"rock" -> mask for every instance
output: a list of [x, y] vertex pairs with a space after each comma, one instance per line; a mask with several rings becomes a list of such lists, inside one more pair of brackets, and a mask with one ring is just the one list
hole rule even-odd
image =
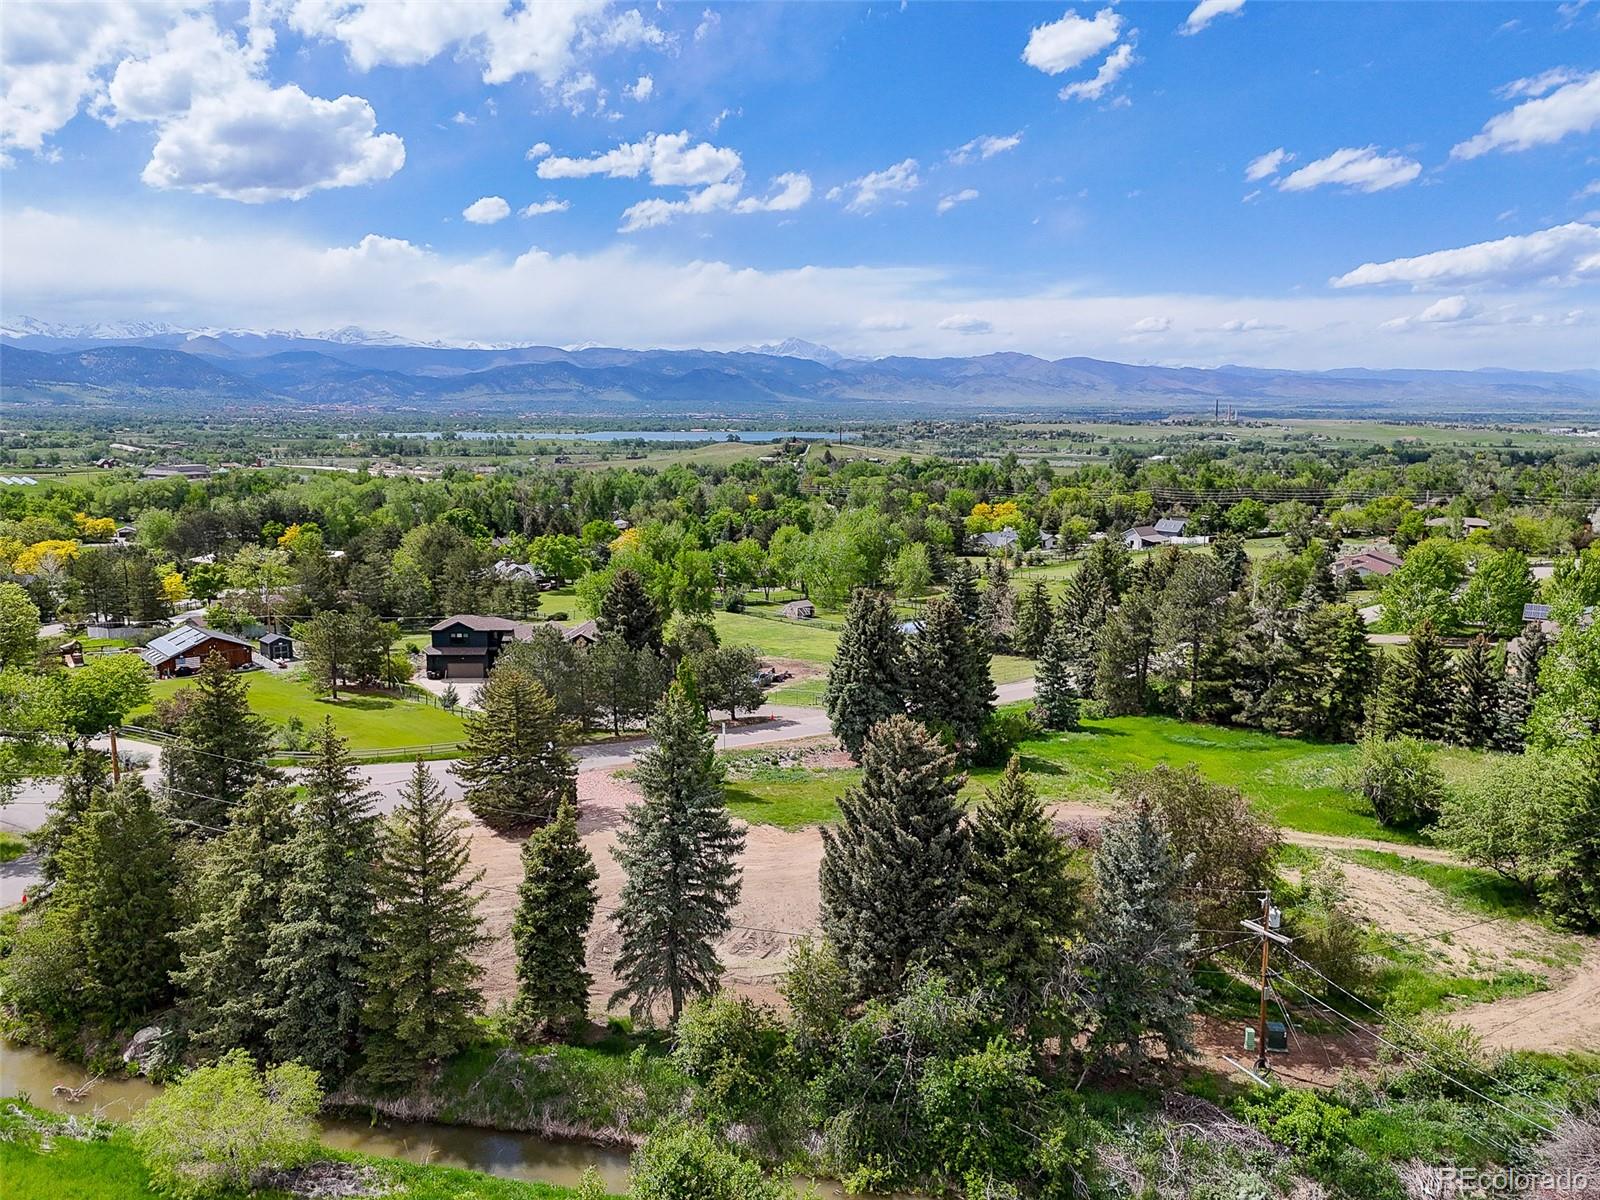
[[160, 1068], [167, 1060], [162, 1042], [167, 1032], [160, 1027], [152, 1025], [143, 1028], [136, 1032], [122, 1054], [122, 1060], [125, 1064], [136, 1065], [140, 1074], [148, 1075]]

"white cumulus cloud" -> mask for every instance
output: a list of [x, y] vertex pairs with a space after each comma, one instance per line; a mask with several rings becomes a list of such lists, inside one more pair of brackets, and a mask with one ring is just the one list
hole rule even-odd
[[639, 76], [636, 83], [623, 89], [625, 97], [638, 102], [648, 100], [654, 93], [654, 78], [648, 74]]
[[1534, 97], [1490, 119], [1479, 134], [1454, 146], [1450, 155], [1456, 159], [1472, 159], [1493, 151], [1519, 151], [1560, 141], [1571, 135], [1588, 133], [1600, 126], [1600, 69], [1581, 76], [1560, 69], [1529, 80], [1520, 80], [1509, 87], [1521, 89], [1508, 94]]
[[1132, 42], [1124, 42], [1116, 47], [1101, 64], [1095, 76], [1088, 80], [1068, 84], [1059, 91], [1059, 98], [1064, 99], [1098, 100], [1135, 61]]
[[332, 101], [309, 96], [295, 84], [276, 88], [254, 83], [223, 95], [198, 99], [183, 115], [165, 123], [141, 178], [146, 184], [159, 189], [180, 189], [251, 203], [285, 199], [299, 200], [317, 190], [366, 184], [389, 178], [405, 164], [405, 148], [397, 134], [376, 132], [376, 115], [365, 99], [346, 95]]
[[943, 196], [938, 202], [936, 207], [938, 215], [943, 215], [959, 205], [977, 199], [980, 194], [976, 189], [967, 188], [960, 191]]
[[1236, 14], [1242, 10], [1245, 0], [1200, 0], [1179, 29], [1179, 34], [1192, 35], [1200, 32], [1220, 16]]
[[882, 170], [871, 172], [830, 189], [826, 196], [830, 200], [843, 200], [848, 211], [862, 213], [870, 211], [886, 198], [912, 191], [921, 186], [922, 181], [918, 174], [919, 165], [916, 159], [908, 158]]
[[1419, 163], [1398, 153], [1382, 154], [1373, 146], [1358, 148], [1342, 148], [1295, 171], [1277, 183], [1279, 190], [1294, 192], [1311, 190], [1323, 186], [1340, 186], [1351, 190], [1370, 193], [1405, 185], [1416, 179], [1422, 171]]
[[543, 201], [532, 202], [519, 211], [520, 216], [526, 218], [553, 213], [567, 211], [570, 207], [570, 203], [563, 199], [549, 198]]
[[973, 161], [987, 159], [1011, 150], [1018, 146], [1023, 139], [1023, 134], [1019, 131], [1010, 135], [984, 135], [973, 139], [949, 152], [948, 158], [952, 163], [965, 164]]
[[635, 178], [648, 174], [650, 182], [658, 186], [699, 186], [722, 182], [741, 168], [741, 158], [736, 151], [702, 142], [692, 144], [687, 130], [674, 134], [648, 134], [638, 143], [626, 143], [586, 158], [546, 156], [539, 163], [536, 174], [545, 179], [580, 178], [598, 176], [617, 178]]
[[1385, 329], [1400, 330], [1412, 329], [1420, 325], [1439, 325], [1460, 323], [1476, 316], [1479, 310], [1465, 295], [1454, 295], [1439, 299], [1426, 307], [1420, 313], [1395, 318], [1382, 322], [1380, 327]]
[[959, 313], [947, 317], [938, 322], [938, 329], [967, 335], [986, 334], [993, 332], [994, 327], [991, 321], [971, 314]]
[[1118, 42], [1123, 25], [1122, 17], [1112, 7], [1104, 7], [1091, 18], [1085, 18], [1069, 10], [1058, 20], [1033, 27], [1022, 55], [1023, 62], [1047, 74], [1054, 75], [1073, 69]]
[[740, 200], [735, 207], [737, 212], [743, 213], [792, 211], [805, 205], [811, 198], [813, 186], [810, 176], [802, 172], [782, 173], [773, 178], [770, 193], [764, 197], [746, 197]]
[[475, 201], [464, 209], [462, 215], [465, 220], [474, 224], [486, 225], [497, 223], [510, 215], [510, 206], [506, 200], [498, 196], [485, 196]]
[[551, 145], [544, 141], [539, 141], [529, 148], [525, 155], [525, 160], [534, 161], [549, 155], [552, 151]]
[[1129, 332], [1135, 334], [1154, 334], [1168, 332], [1172, 327], [1172, 318], [1165, 316], [1150, 316], [1139, 320], [1129, 327]]
[[1414, 289], [1476, 285], [1515, 286], [1548, 282], [1558, 283], [1600, 278], [1600, 226], [1574, 222], [1525, 235], [1520, 235], [1378, 263], [1367, 263], [1330, 281], [1336, 289], [1391, 284], [1408, 284]]
[[1259, 156], [1248, 163], [1245, 170], [1245, 178], [1249, 181], [1259, 181], [1275, 175], [1283, 165], [1293, 160], [1295, 156], [1280, 147]]

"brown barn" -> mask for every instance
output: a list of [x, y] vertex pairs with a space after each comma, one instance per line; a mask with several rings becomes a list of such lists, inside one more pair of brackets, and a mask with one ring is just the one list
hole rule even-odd
[[153, 640], [139, 653], [161, 679], [195, 673], [213, 652], [220, 654], [235, 671], [252, 663], [252, 647], [249, 642], [235, 636], [198, 626], [183, 626]]

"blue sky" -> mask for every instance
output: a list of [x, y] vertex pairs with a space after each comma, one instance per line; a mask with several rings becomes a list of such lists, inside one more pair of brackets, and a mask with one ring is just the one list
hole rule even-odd
[[351, 324], [452, 341], [732, 347], [798, 335], [853, 353], [1090, 355], [1139, 362], [1304, 366], [1600, 367], [1600, 4], [1263, 3], [1137, 4], [518, 4], [447, 0], [273, 0], [220, 4], [86, 2], [5, 5], [0, 315], [57, 321], [162, 320], [182, 325], [320, 329]]

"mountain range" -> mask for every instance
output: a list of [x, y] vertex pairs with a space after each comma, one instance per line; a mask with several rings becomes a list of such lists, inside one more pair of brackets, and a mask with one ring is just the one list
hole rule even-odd
[[821, 345], [793, 338], [732, 351], [420, 343], [352, 327], [320, 331], [183, 328], [150, 321], [63, 327], [23, 317], [0, 326], [0, 395], [6, 402], [183, 410], [285, 408], [643, 418], [655, 416], [781, 416], [793, 421], [1016, 413], [1201, 415], [1227, 409], [1254, 416], [1329, 415], [1481, 420], [1590, 419], [1600, 416], [1600, 370], [1570, 371], [1363, 369], [1300, 371], [1227, 366], [1208, 368], [1133, 365], [1082, 357], [1049, 360], [1016, 352], [966, 357], [849, 359]]

